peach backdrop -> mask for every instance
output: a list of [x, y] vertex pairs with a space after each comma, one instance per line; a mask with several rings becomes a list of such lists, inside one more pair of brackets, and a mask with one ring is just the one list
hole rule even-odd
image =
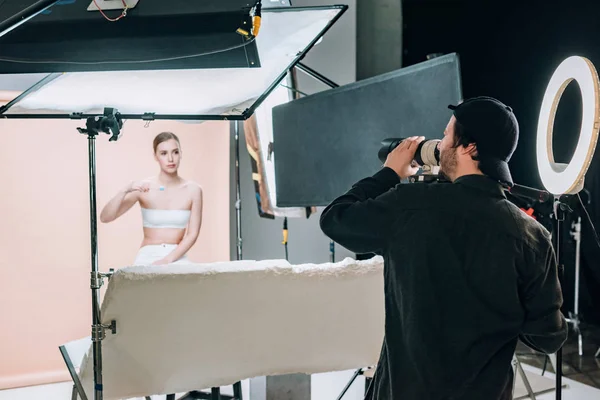
[[[85, 121], [45, 120], [0, 120], [0, 183], [2, 187], [0, 199], [0, 366], [0, 389], [60, 381], [69, 379], [58, 349], [59, 344], [90, 335], [91, 316], [89, 208], [87, 136], [77, 133], [76, 127], [85, 125]], [[199, 239], [188, 255], [194, 262], [208, 262], [229, 259], [229, 122], [205, 122], [201, 124], [190, 124], [168, 121], [155, 121], [145, 128], [142, 121], [126, 121], [122, 138], [116, 142], [108, 142], [108, 134], [97, 138], [97, 189], [98, 211], [121, 188], [131, 180], [152, 176], [158, 172], [152, 153], [152, 138], [164, 129], [175, 132], [182, 142], [183, 156], [180, 173], [185, 178], [197, 181], [204, 189], [203, 223]], [[108, 225], [99, 223], [99, 265], [101, 271], [126, 266], [133, 261], [142, 239], [141, 215], [138, 204], [120, 219]]]

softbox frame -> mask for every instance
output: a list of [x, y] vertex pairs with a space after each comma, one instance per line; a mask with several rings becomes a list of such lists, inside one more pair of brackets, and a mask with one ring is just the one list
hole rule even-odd
[[382, 167], [377, 155], [383, 139], [397, 137], [424, 136], [428, 139], [441, 139], [452, 112], [446, 107], [450, 104], [457, 104], [462, 98], [459, 57], [453, 53], [405, 68], [301, 98], [273, 108], [273, 156], [275, 167], [277, 207], [325, 206], [348, 190], [355, 182], [372, 174]]

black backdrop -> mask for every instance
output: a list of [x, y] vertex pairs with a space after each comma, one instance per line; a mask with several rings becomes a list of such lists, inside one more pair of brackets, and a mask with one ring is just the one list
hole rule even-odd
[[[568, 56], [577, 55], [588, 57], [600, 70], [600, 2], [577, 0], [567, 2], [554, 0], [507, 0], [501, 1], [473, 0], [403, 0], [404, 31], [403, 44], [404, 49], [403, 64], [407, 66], [423, 61], [428, 54], [456, 52], [460, 55], [464, 98], [487, 94], [496, 97], [513, 107], [520, 123], [521, 131], [519, 144], [511, 162], [511, 169], [516, 183], [542, 188], [536, 165], [535, 142], [538, 115], [545, 89], [556, 67]], [[584, 215], [582, 238], [582, 278], [581, 311], [587, 321], [600, 322], [600, 251]], [[554, 129], [554, 151], [557, 162], [568, 162], [572, 156], [580, 128], [581, 102], [577, 83], [570, 83], [560, 102]], [[591, 204], [588, 208], [594, 224], [600, 227], [600, 157], [598, 149], [586, 178], [586, 188], [590, 193]], [[565, 311], [572, 310], [574, 253], [566, 233], [564, 294], [565, 298]]]

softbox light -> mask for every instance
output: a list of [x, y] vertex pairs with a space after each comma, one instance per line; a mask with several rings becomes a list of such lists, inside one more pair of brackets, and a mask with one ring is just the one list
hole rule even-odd
[[277, 207], [325, 206], [349, 189], [357, 181], [374, 173], [382, 167], [377, 155], [383, 139], [394, 137], [424, 136], [428, 139], [441, 139], [445, 128], [452, 114], [446, 106], [459, 102], [462, 97], [459, 60], [457, 54], [450, 54], [402, 69], [295, 100], [273, 108], [273, 156], [275, 169]]
[[[221, 119], [246, 120], [286, 75], [287, 71], [295, 65], [318, 41], [346, 10], [347, 6], [332, 6], [267, 8], [262, 10], [262, 26], [255, 42], [260, 63], [260, 68], [204, 68], [165, 70], [133, 70], [51, 73], [0, 109], [0, 118], [82, 118], [102, 114], [104, 107], [115, 107], [121, 114], [123, 119], [215, 120]], [[10, 33], [16, 33], [21, 27]]]

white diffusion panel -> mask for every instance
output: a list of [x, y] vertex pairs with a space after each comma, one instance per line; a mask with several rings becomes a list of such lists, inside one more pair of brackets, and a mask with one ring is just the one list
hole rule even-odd
[[121, 71], [64, 73], [26, 96], [10, 107], [6, 114], [72, 113], [102, 113], [105, 107], [115, 107], [123, 114], [141, 114], [146, 113], [184, 115], [239, 115], [267, 90], [314, 40], [322, 35], [327, 26], [345, 9], [333, 6], [297, 9], [263, 10], [261, 31], [256, 39], [261, 63], [261, 68]]
[[[349, 258], [337, 263], [290, 265], [286, 260], [240, 261], [206, 264], [172, 265], [168, 267], [128, 267], [117, 270], [109, 282], [102, 306], [102, 324], [116, 320], [117, 334], [108, 333], [102, 344], [104, 400], [118, 399], [158, 394], [176, 393], [227, 385], [252, 377], [299, 373], [309, 374], [356, 369], [374, 365], [378, 360], [384, 334], [383, 258], [375, 257], [370, 260], [358, 261]], [[91, 348], [81, 364], [80, 375], [89, 398], [93, 389], [93, 359]]]

